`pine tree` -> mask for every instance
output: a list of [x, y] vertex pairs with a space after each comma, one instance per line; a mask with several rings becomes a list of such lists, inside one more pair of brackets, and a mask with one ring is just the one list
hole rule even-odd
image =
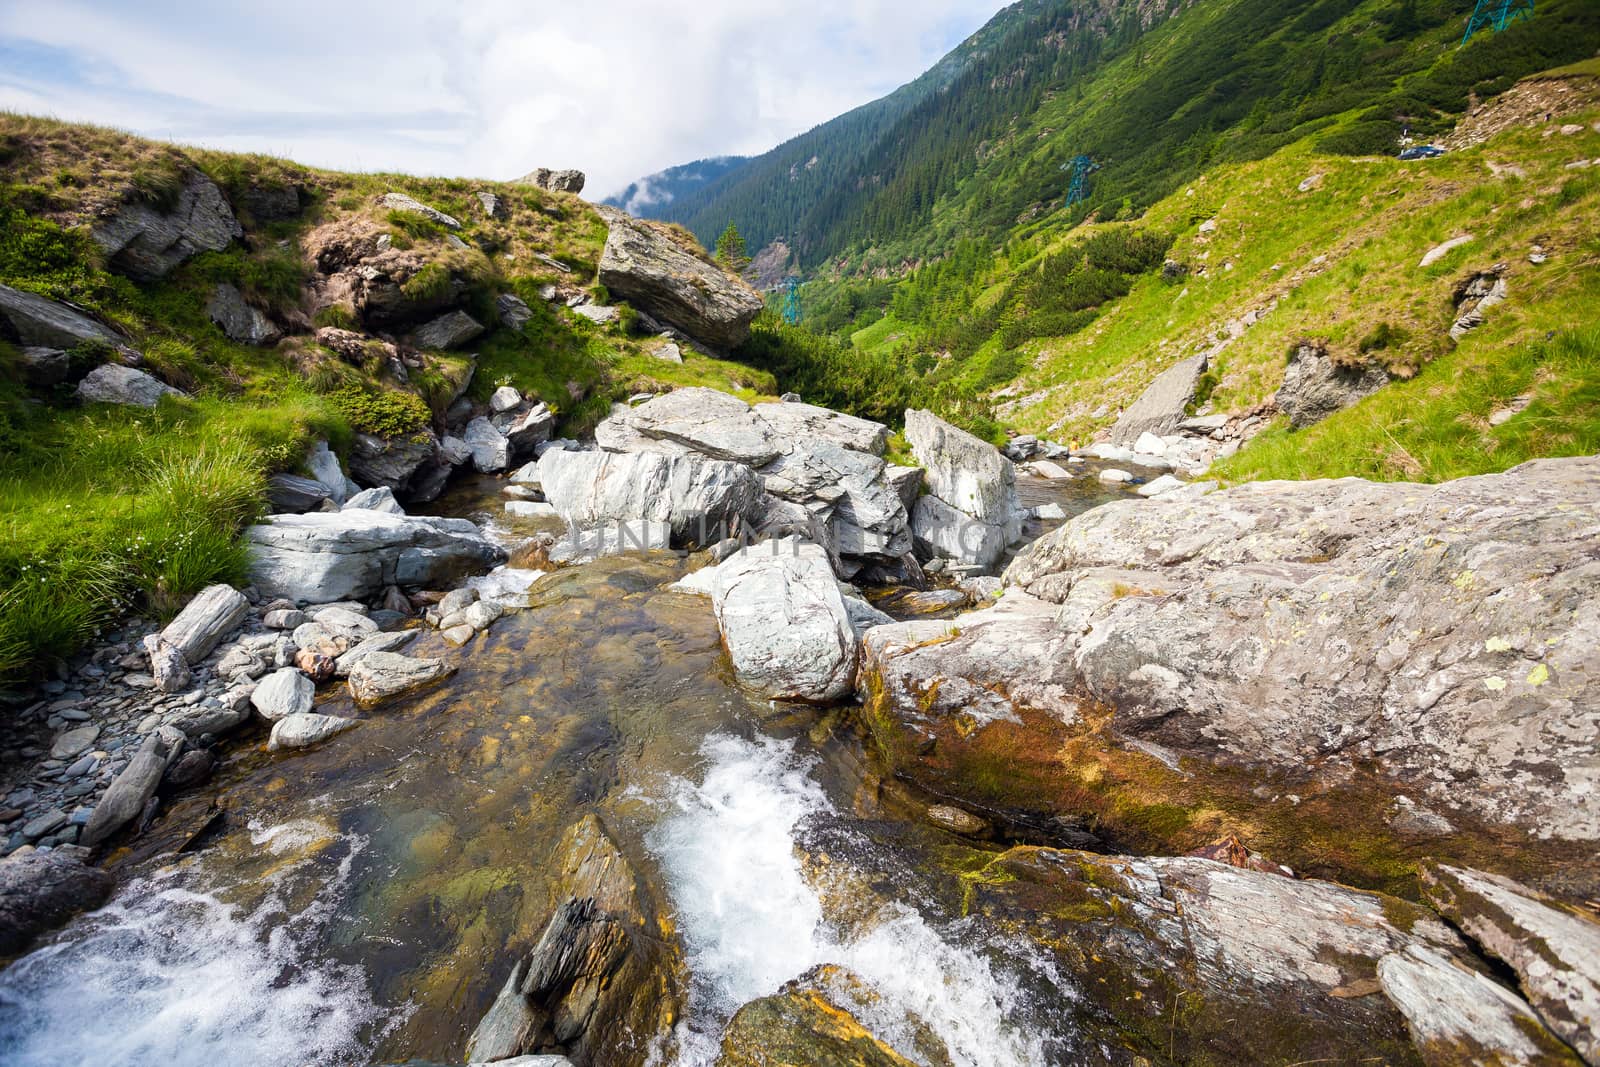
[[744, 239], [733, 222], [730, 222], [715, 244], [715, 258], [727, 269], [736, 274], [742, 274], [751, 262]]

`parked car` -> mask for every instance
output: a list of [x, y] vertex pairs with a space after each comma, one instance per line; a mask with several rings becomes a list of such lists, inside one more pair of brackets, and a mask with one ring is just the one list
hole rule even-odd
[[1399, 160], [1411, 160], [1433, 158], [1444, 154], [1445, 150], [1433, 145], [1419, 145], [1404, 149], [1399, 154]]

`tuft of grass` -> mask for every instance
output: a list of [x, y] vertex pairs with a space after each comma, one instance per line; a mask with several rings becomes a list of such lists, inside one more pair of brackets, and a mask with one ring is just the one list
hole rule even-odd
[[346, 386], [331, 393], [328, 398], [354, 431], [385, 437], [401, 436], [419, 433], [428, 426], [432, 414], [426, 402], [413, 393], [361, 386]]

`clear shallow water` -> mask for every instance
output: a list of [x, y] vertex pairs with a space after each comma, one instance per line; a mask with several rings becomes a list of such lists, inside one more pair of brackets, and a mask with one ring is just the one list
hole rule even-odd
[[[881, 996], [862, 1021], [914, 1061], [919, 1019], [964, 1067], [1061, 1063], [1060, 1005], [1041, 1003], [1025, 945], [986, 945], [961, 924], [910, 899], [876, 902], [870, 922], [829, 913], [834, 900], [807, 881], [795, 850], [796, 827], [814, 816], [910, 817], [915, 803], [889, 813], [869, 757], [849, 730], [818, 729], [823, 714], [749, 700], [734, 684], [707, 601], [665, 589], [685, 565], [657, 558], [605, 561], [545, 578], [532, 610], [502, 620], [460, 654], [461, 669], [445, 686], [391, 703], [327, 745], [272, 757], [259, 730], [212, 785], [228, 821], [211, 845], [173, 865], [127, 861], [132, 877], [104, 910], [82, 919], [0, 974], [0, 1063], [22, 1067], [209, 1067], [462, 1061], [467, 1038], [519, 954], [531, 947], [555, 899], [546, 872], [560, 834], [586, 812], [598, 812], [626, 851], [654, 863], [684, 939], [692, 986], [673, 1064], [711, 1063], [723, 1023], [742, 1005], [824, 962], [857, 972]], [[1078, 512], [1102, 495], [1096, 484], [1024, 484]], [[171, 816], [140, 843], [151, 852], [188, 836]], [[483, 500], [464, 493], [451, 507], [489, 514], [500, 508], [494, 483]], [[448, 654], [431, 633], [407, 650], [416, 655]], [[318, 710], [360, 716], [344, 697], [327, 696]]]

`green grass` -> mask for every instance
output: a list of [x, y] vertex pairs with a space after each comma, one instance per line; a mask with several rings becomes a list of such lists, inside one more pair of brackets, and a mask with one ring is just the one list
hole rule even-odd
[[338, 440], [347, 431], [318, 398], [290, 393], [271, 404], [210, 399], [164, 402], [153, 412], [101, 407], [29, 417], [11, 425], [0, 453], [0, 681], [16, 679], [74, 651], [106, 621], [132, 608], [170, 615], [184, 597], [215, 581], [242, 582], [246, 557], [236, 534], [262, 510], [266, 474], [299, 465], [307, 440], [319, 433]]

